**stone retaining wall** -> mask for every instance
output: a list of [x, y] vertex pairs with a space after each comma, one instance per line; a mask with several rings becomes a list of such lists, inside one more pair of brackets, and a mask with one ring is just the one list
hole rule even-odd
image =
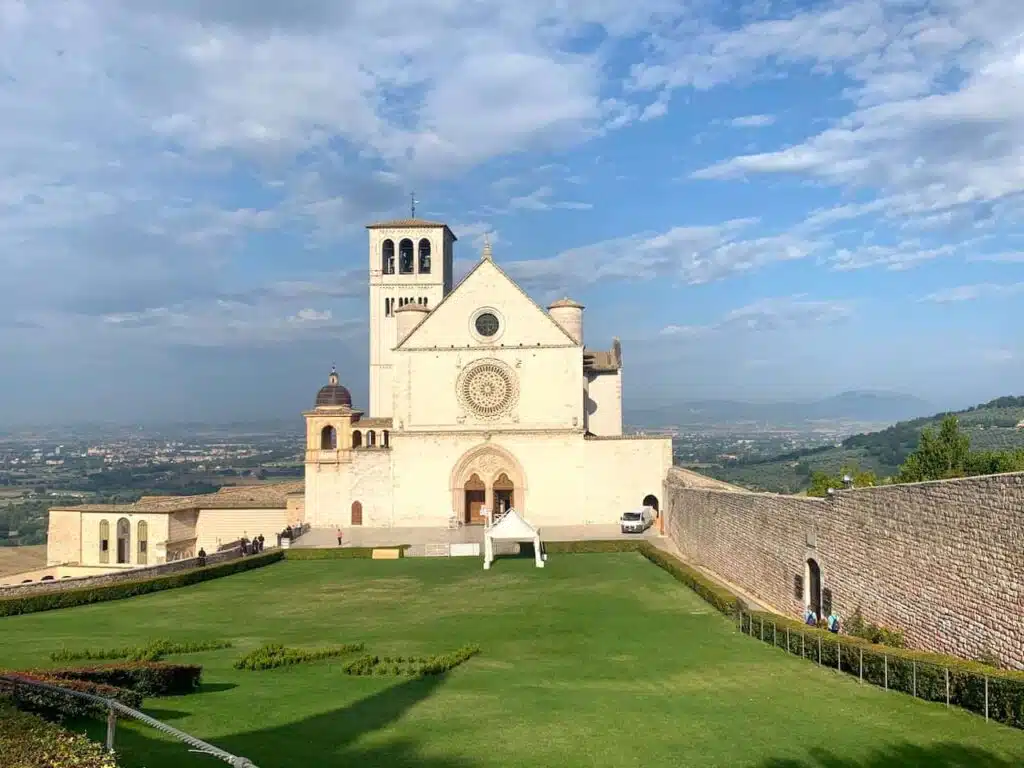
[[[74, 589], [84, 589], [127, 581], [139, 581], [199, 567], [198, 557], [148, 567], [128, 569], [96, 576], [63, 579], [4, 587], [0, 587], [0, 599], [24, 597], [47, 592]], [[241, 550], [237, 548], [208, 555], [206, 559], [206, 565], [212, 565], [241, 557]]]
[[826, 499], [694, 488], [687, 478], [671, 471], [665, 485], [665, 530], [686, 557], [707, 567], [783, 613], [801, 617], [804, 607], [803, 585], [807, 583], [807, 561], [812, 558], [820, 566], [822, 586], [841, 616], [848, 616], [859, 606], [866, 620], [903, 631], [910, 647], [972, 658], [993, 653], [1013, 667], [1024, 668], [1024, 473], [838, 491]]

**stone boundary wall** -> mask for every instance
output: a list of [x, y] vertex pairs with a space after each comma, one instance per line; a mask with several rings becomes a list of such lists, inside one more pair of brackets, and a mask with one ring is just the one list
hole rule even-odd
[[910, 647], [973, 659], [993, 653], [1012, 667], [1024, 669], [1024, 473], [838, 491], [826, 499], [698, 488], [685, 476], [672, 469], [665, 483], [665, 531], [686, 557], [729, 580], [783, 614], [802, 617], [804, 600], [796, 595], [798, 583], [806, 583], [806, 562], [813, 557], [821, 569], [822, 589], [830, 591], [834, 608], [846, 618], [859, 606], [865, 619], [903, 632]]
[[[139, 581], [197, 568], [199, 567], [197, 557], [141, 568], [134, 568], [96, 576], [60, 579], [45, 582], [39, 581], [28, 584], [0, 587], [0, 599], [17, 598], [49, 592], [73, 589], [83, 589], [130, 581]], [[240, 548], [207, 555], [206, 565], [213, 565], [242, 557]]]

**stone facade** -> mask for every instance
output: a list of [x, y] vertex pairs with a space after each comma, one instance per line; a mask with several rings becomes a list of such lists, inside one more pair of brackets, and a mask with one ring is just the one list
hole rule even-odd
[[726, 578], [781, 613], [802, 616], [812, 580], [807, 561], [812, 560], [820, 567], [821, 589], [842, 617], [859, 607], [868, 621], [903, 631], [911, 647], [970, 658], [993, 653], [1011, 667], [1024, 667], [1024, 473], [838, 491], [824, 499], [747, 492], [721, 483], [717, 488], [698, 487], [690, 473], [672, 469], [665, 485], [666, 532], [685, 556]]

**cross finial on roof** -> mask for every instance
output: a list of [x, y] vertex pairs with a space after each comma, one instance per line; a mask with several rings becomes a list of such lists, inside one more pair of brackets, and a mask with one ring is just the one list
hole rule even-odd
[[484, 244], [482, 252], [482, 259], [490, 261], [493, 260], [492, 248], [490, 242], [489, 233], [485, 233], [484, 238]]

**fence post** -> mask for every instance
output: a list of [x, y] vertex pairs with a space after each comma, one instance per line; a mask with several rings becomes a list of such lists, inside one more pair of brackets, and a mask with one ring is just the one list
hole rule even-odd
[[841, 643], [837, 640], [837, 670], [841, 672]]
[[887, 655], [883, 654], [884, 670], [884, 686], [887, 691], [888, 688], [888, 672]]
[[949, 672], [949, 668], [947, 667], [943, 669], [945, 669], [945, 686], [946, 702], [946, 706], [949, 707], [950, 705], [950, 695]]
[[111, 707], [108, 711], [107, 724], [106, 747], [109, 752], [114, 752], [116, 725], [116, 711]]
[[819, 633], [818, 638], [818, 658], [817, 660], [819, 665], [822, 664], [822, 643], [821, 636]]
[[773, 621], [772, 626], [773, 624], [773, 647], [777, 647], [777, 627], [775, 622]]
[[786, 630], [786, 635], [787, 653], [791, 653], [790, 634], [790, 629], [787, 625]]
[[806, 642], [805, 633], [801, 630], [801, 654], [802, 658], [806, 658]]
[[764, 626], [763, 615], [760, 620], [760, 628], [759, 626], [760, 639], [763, 643], [764, 639]]
[[913, 676], [912, 689], [912, 696], [916, 698], [917, 684], [917, 666], [916, 660], [912, 662], [912, 672]]
[[987, 675], [984, 677], [985, 695], [985, 716], [987, 722], [989, 718], [989, 679]]
[[859, 648], [859, 679], [862, 684], [863, 682], [863, 648]]

